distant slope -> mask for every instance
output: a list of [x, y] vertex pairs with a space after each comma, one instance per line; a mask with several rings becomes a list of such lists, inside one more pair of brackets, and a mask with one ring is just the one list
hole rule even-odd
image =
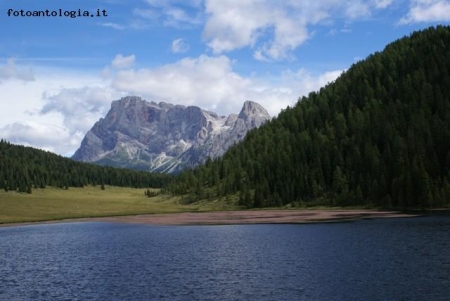
[[122, 167], [154, 172], [176, 173], [186, 168], [191, 168], [205, 162], [207, 158], [214, 158], [222, 155], [230, 146], [243, 139], [248, 130], [258, 127], [270, 118], [266, 110], [256, 102], [246, 101], [239, 115], [219, 116], [215, 113], [201, 109], [195, 106], [186, 106], [163, 103], [148, 102], [138, 97], [129, 96], [112, 102], [111, 108], [107, 115], [99, 120], [86, 135], [81, 144], [80, 148], [74, 154], [73, 159], [85, 162], [90, 162], [102, 165]]
[[145, 187], [161, 187], [169, 182], [173, 178], [167, 175], [153, 174], [123, 169], [97, 166], [92, 164], [77, 162], [52, 153], [28, 147], [11, 144], [1, 139], [0, 144], [0, 189], [11, 190], [16, 190], [22, 192], [31, 192], [32, 188], [36, 187], [45, 188], [46, 185], [64, 188], [73, 187], [82, 187], [86, 185], [109, 185], [140, 188]]
[[334, 82], [302, 99], [292, 108], [288, 108], [262, 127], [249, 133], [244, 142], [230, 149], [224, 156], [190, 172], [183, 173], [178, 181], [171, 186], [173, 193], [190, 193], [193, 199], [200, 199], [212, 194], [221, 196], [239, 193], [241, 202], [250, 207], [277, 206], [295, 202], [335, 205], [371, 205], [389, 207], [433, 207], [448, 204], [450, 197], [450, 27], [439, 26], [414, 33], [387, 46], [383, 52], [371, 55], [365, 60], [355, 64]]

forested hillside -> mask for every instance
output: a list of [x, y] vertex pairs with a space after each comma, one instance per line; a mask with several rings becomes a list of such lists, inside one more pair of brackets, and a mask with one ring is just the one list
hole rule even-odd
[[86, 185], [109, 185], [140, 188], [149, 187], [161, 187], [168, 184], [172, 177], [168, 175], [148, 173], [109, 167], [103, 167], [91, 164], [77, 162], [51, 153], [29, 147], [20, 146], [11, 144], [2, 140], [0, 142], [0, 189], [17, 191], [22, 192], [31, 192], [33, 188], [45, 188], [47, 185], [64, 188], [73, 187], [82, 187]]
[[442, 206], [450, 201], [450, 27], [439, 26], [416, 32], [387, 46], [383, 52], [374, 54], [352, 66], [334, 82], [302, 99], [294, 107], [286, 109], [264, 126], [249, 133], [243, 142], [230, 149], [223, 157], [194, 170], [183, 173], [170, 188], [174, 194], [189, 194], [192, 200], [238, 194], [242, 203], [250, 207], [278, 206], [296, 202], [335, 205], [370, 205], [401, 208]]

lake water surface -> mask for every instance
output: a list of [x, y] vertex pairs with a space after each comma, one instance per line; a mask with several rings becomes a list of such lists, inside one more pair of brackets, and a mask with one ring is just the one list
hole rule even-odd
[[414, 218], [383, 219], [345, 223], [294, 225], [171, 226], [166, 227], [107, 223], [82, 223], [48, 224], [0, 228], [0, 300], [245, 300], [450, 300], [450, 215]]

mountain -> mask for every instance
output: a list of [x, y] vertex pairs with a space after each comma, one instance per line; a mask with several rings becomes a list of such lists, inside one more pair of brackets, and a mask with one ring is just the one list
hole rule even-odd
[[130, 96], [112, 102], [111, 108], [105, 118], [100, 119], [86, 135], [82, 142], [80, 147], [75, 153], [72, 158], [78, 161], [91, 162], [103, 165], [116, 166], [155, 172], [176, 173], [186, 168], [190, 168], [206, 161], [207, 158], [215, 158], [222, 155], [230, 146], [243, 139], [248, 131], [265, 123], [270, 117], [265, 109], [257, 103], [250, 101], [246, 101], [240, 113], [227, 116], [219, 116], [215, 113], [192, 106], [175, 105], [162, 102], [158, 103], [146, 101], [138, 97]]
[[251, 207], [295, 205], [355, 205], [397, 208], [428, 208], [450, 206], [450, 26], [438, 26], [414, 33], [390, 44], [381, 52], [376, 53], [353, 65], [335, 81], [299, 100], [294, 107], [283, 110], [278, 116], [259, 128], [250, 132], [242, 143], [229, 149], [222, 157], [193, 170], [181, 174], [177, 181], [171, 185], [171, 191], [176, 194], [186, 194], [194, 201], [212, 196], [238, 195], [242, 204]]
[[101, 166], [79, 162], [45, 151], [29, 147], [12, 144], [0, 139], [0, 189], [31, 193], [33, 188], [43, 188], [50, 186], [65, 188], [74, 187], [82, 187], [88, 185], [108, 185], [139, 188], [158, 187], [166, 186], [173, 176], [163, 174], [159, 174]]

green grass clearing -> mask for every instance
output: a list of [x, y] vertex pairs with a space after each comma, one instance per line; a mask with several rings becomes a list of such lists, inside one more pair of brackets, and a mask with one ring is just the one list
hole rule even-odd
[[180, 204], [180, 197], [172, 197], [164, 195], [149, 198], [144, 195], [145, 189], [138, 189], [106, 186], [106, 190], [101, 190], [99, 185], [80, 188], [70, 188], [66, 190], [50, 187], [43, 189], [34, 189], [32, 194], [0, 191], [0, 223], [12, 223], [59, 220], [63, 219], [129, 215], [182, 212], [229, 210], [238, 209], [234, 201], [226, 200], [217, 200], [195, 203], [187, 205]]

